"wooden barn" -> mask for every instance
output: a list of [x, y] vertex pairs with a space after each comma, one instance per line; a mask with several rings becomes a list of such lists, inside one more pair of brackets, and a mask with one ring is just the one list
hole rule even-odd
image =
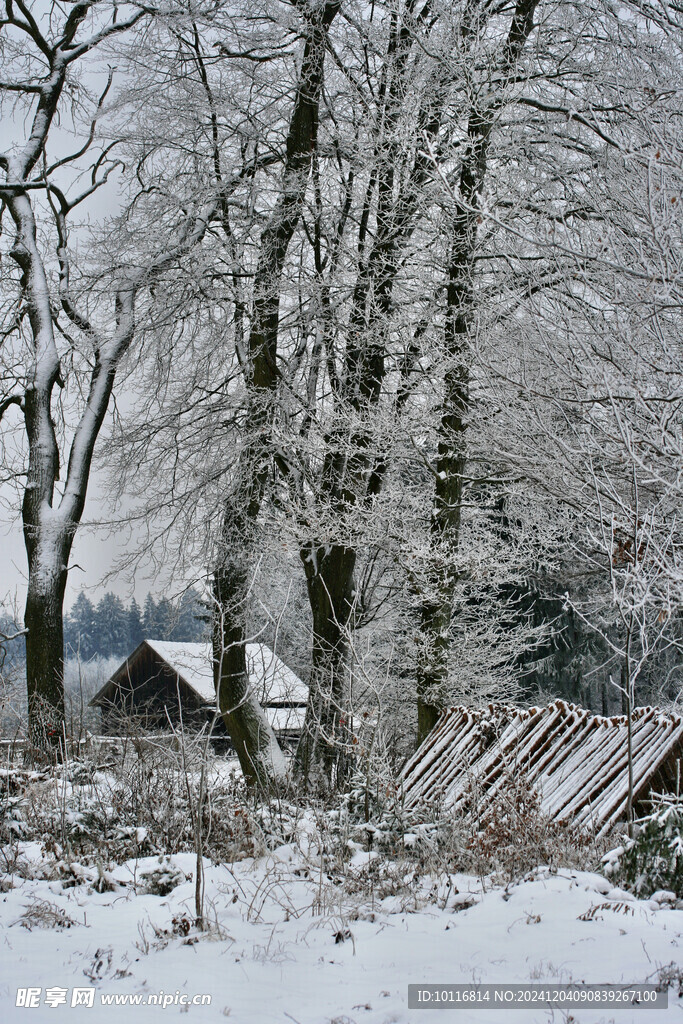
[[[185, 727], [196, 728], [211, 720], [215, 706], [212, 651], [210, 643], [177, 643], [147, 639], [142, 642], [114, 673], [89, 703], [101, 709], [103, 734], [119, 734], [127, 718], [133, 716], [139, 725], [151, 730], [168, 730], [169, 722], [178, 723], [181, 713]], [[281, 741], [295, 742], [302, 731], [309, 689], [267, 645], [254, 643], [246, 645], [246, 657], [250, 682], [267, 714], [276, 734]], [[220, 717], [215, 723], [213, 733], [218, 740], [228, 734]]]
[[[566, 822], [601, 834], [625, 819], [628, 793], [628, 758], [627, 717], [602, 717], [559, 700], [547, 706], [522, 709], [494, 704], [481, 711], [458, 706], [443, 712], [433, 729], [402, 771], [402, 797], [408, 807], [416, 809], [425, 804], [485, 818], [487, 808], [502, 795], [510, 780], [522, 781], [537, 793], [541, 810], [552, 820]], [[652, 793], [676, 792], [680, 786], [683, 751], [683, 717], [651, 708], [636, 708], [631, 719], [632, 736], [634, 807], [636, 815], [647, 810]]]

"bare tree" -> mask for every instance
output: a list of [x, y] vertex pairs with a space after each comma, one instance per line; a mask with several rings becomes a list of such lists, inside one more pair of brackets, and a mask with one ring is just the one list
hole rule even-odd
[[[138, 4], [75, 3], [66, 16], [55, 2], [47, 8], [8, 0], [2, 21], [4, 79], [0, 84], [0, 96], [17, 104], [11, 122], [18, 127], [24, 114], [28, 119], [28, 134], [0, 155], [5, 180], [0, 185], [0, 199], [12, 218], [16, 235], [10, 253], [18, 267], [17, 298], [3, 336], [5, 350], [13, 339], [17, 345], [6, 356], [12, 368], [0, 406], [3, 416], [14, 406], [20, 410], [25, 428], [27, 456], [22, 515], [28, 563], [28, 587], [25, 612], [27, 677], [31, 739], [38, 745], [59, 742], [64, 718], [62, 609], [71, 549], [83, 512], [95, 444], [106, 413], [118, 367], [134, 337], [136, 296], [160, 271], [195, 242], [204, 232], [212, 209], [183, 217], [166, 251], [149, 256], [143, 265], [121, 266], [112, 289], [113, 314], [99, 327], [76, 295], [72, 283], [73, 253], [68, 230], [72, 212], [104, 185], [118, 163], [111, 142], [92, 155], [99, 120], [111, 85], [111, 72], [82, 129], [74, 151], [58, 159], [51, 159], [47, 148], [57, 133], [57, 117], [68, 101], [77, 65], [91, 52], [150, 17]], [[60, 453], [60, 428], [55, 419], [62, 391], [62, 416], [69, 417], [68, 372], [87, 377], [86, 394], [65, 458]], [[51, 237], [56, 265], [57, 285], [54, 289], [47, 255], [38, 225]], [[74, 356], [85, 345], [84, 369], [76, 368]], [[57, 183], [70, 173], [69, 187]], [[61, 352], [58, 340], [69, 346]], [[80, 92], [88, 94], [82, 79]]]
[[569, 510], [574, 524], [571, 540], [573, 558], [593, 577], [587, 596], [569, 592], [567, 600], [587, 626], [601, 637], [607, 654], [604, 670], [623, 697], [622, 708], [628, 714], [629, 822], [633, 811], [631, 716], [640, 683], [654, 658], [669, 650], [680, 660], [681, 532], [679, 520], [681, 447], [679, 359], [682, 303], [680, 250], [681, 125], [676, 96], [680, 87], [680, 33], [672, 23], [679, 12], [669, 7], [659, 26], [657, 58], [642, 44], [639, 51], [646, 83], [624, 122], [614, 122], [600, 161], [588, 179], [598, 217], [585, 219], [565, 241], [570, 269], [562, 294], [539, 293], [525, 300], [520, 363], [495, 361], [499, 387], [516, 399], [503, 416], [507, 459], [538, 488]]
[[[262, 546], [272, 560], [282, 544], [298, 548], [312, 614], [311, 701], [298, 763], [304, 775], [343, 779], [347, 708], [356, 628], [388, 608], [398, 631], [418, 633], [418, 729], [424, 735], [442, 704], [458, 693], [475, 700], [495, 678], [510, 691], [516, 656], [538, 637], [516, 614], [511, 593], [527, 584], [567, 523], [543, 521], [561, 505], [547, 501], [519, 451], [531, 442], [524, 373], [553, 374], [572, 346], [531, 351], [544, 323], [578, 325], [578, 308], [585, 310], [609, 212], [598, 185], [619, 180], [611, 155], [639, 146], [633, 126], [650, 102], [649, 66], [657, 61], [644, 28], [650, 9], [632, 2], [628, 20], [599, 0], [588, 6], [520, 1], [508, 6], [397, 3], [386, 8], [296, 5], [287, 11], [266, 5], [243, 25], [214, 11], [174, 31], [176, 70], [159, 65], [177, 139], [160, 139], [166, 128], [147, 122], [136, 171], [143, 190], [218, 193], [221, 199], [202, 248], [157, 287], [153, 300], [159, 345], [142, 371], [149, 396], [124, 456], [139, 481], [158, 489], [163, 551], [173, 528], [183, 533], [186, 564], [200, 556], [214, 580], [215, 657], [221, 705], [249, 780], [266, 789], [284, 777], [283, 761], [245, 673], [244, 642], [258, 632], [253, 600]], [[400, 678], [414, 715], [415, 686]], [[601, 314], [616, 301], [602, 286]], [[174, 153], [162, 168], [152, 155]]]
[[214, 658], [218, 667], [217, 684], [219, 703], [247, 780], [265, 789], [283, 782], [284, 762], [275, 754], [277, 744], [270, 725], [249, 684], [245, 658], [245, 608], [257, 537], [256, 525], [272, 460], [271, 427], [279, 389], [278, 344], [281, 280], [290, 242], [301, 216], [317, 141], [318, 115], [329, 29], [340, 8], [340, 0], [318, 6], [298, 5], [302, 21], [303, 51], [287, 136], [279, 196], [261, 236], [259, 258], [254, 277], [251, 322], [244, 367], [248, 397], [242, 451], [224, 507], [222, 531], [214, 579], [214, 591], [217, 611], [214, 635]]

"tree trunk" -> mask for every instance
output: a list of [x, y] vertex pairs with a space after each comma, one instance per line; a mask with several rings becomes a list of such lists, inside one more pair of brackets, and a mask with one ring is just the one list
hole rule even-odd
[[29, 716], [29, 740], [32, 746], [41, 750], [47, 750], [58, 745], [63, 736], [64, 710], [63, 675], [63, 602], [67, 573], [60, 554], [58, 558], [60, 565], [48, 564], [39, 545], [29, 566], [29, 582], [23, 622], [28, 631], [26, 637], [26, 668]]
[[[422, 632], [427, 639], [427, 649], [417, 675], [417, 744], [421, 743], [434, 726], [440, 712], [448, 701], [448, 662], [451, 645], [452, 608], [458, 576], [454, 564], [460, 539], [463, 480], [466, 460], [465, 451], [466, 416], [469, 402], [469, 370], [466, 358], [466, 337], [470, 327], [471, 307], [470, 245], [454, 246], [449, 274], [445, 336], [447, 357], [451, 363], [445, 375], [443, 408], [440, 424], [433, 509], [430, 523], [431, 545], [435, 560], [434, 577], [435, 599], [424, 603], [420, 611]], [[459, 230], [464, 231], [466, 226], [461, 224]]]
[[246, 610], [259, 515], [272, 460], [270, 439], [280, 376], [277, 363], [281, 280], [290, 243], [302, 213], [313, 156], [317, 142], [318, 111], [329, 28], [340, 7], [340, 0], [306, 12], [305, 41], [297, 90], [289, 126], [279, 199], [262, 233], [260, 256], [255, 276], [252, 319], [245, 376], [249, 395], [245, 429], [246, 442], [241, 454], [232, 491], [225, 504], [218, 564], [214, 577], [215, 613], [214, 641], [219, 705], [247, 780], [265, 790], [281, 787], [285, 765], [276, 739], [255, 697], [250, 694], [245, 664]]
[[430, 638], [430, 644], [417, 670], [417, 745], [421, 744], [434, 726], [447, 699], [448, 665], [448, 658], [450, 647], [450, 629], [451, 623], [450, 600], [445, 600], [445, 595], [452, 593], [452, 584], [448, 581], [442, 580], [438, 583], [441, 600], [423, 604], [420, 610], [422, 631]]
[[25, 612], [29, 735], [31, 742], [41, 748], [58, 744], [64, 724], [62, 607], [70, 542], [63, 520], [53, 508], [54, 489], [59, 473], [59, 453], [51, 407], [52, 393], [60, 378], [60, 362], [54, 339], [48, 280], [38, 248], [36, 225], [30, 201], [26, 193], [10, 197], [9, 206], [16, 228], [16, 237], [12, 255], [22, 272], [21, 285], [28, 309], [33, 342], [34, 363], [22, 404], [29, 454], [22, 510], [23, 527], [29, 574], [27, 600]]
[[349, 739], [347, 727], [349, 710], [346, 673], [348, 648], [348, 628], [354, 605], [354, 574], [357, 554], [354, 549], [338, 545], [326, 547], [310, 544], [301, 549], [300, 556], [303, 563], [313, 621], [312, 661], [309, 699], [303, 735], [297, 749], [296, 764], [306, 786], [315, 781], [340, 786], [348, 770], [347, 746]]
[[287, 773], [285, 761], [270, 723], [250, 683], [247, 669], [245, 644], [246, 640], [244, 599], [249, 590], [248, 567], [244, 560], [234, 559], [216, 572], [214, 578], [214, 592], [218, 613], [214, 621], [214, 672], [219, 708], [238, 756], [246, 783], [264, 794], [282, 790], [286, 783]]

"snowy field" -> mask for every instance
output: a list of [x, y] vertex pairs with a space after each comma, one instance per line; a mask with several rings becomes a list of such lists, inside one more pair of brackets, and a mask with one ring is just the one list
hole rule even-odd
[[[661, 898], [640, 902], [596, 874], [539, 869], [517, 885], [493, 886], [471, 876], [403, 877], [401, 894], [385, 896], [393, 865], [377, 861], [377, 896], [367, 889], [374, 855], [356, 848], [343, 881], [326, 871], [300, 843], [281, 847], [265, 857], [205, 868], [208, 931], [198, 934], [193, 926], [195, 857], [180, 853], [161, 863], [158, 857], [141, 858], [118, 867], [107, 880], [113, 889], [100, 893], [93, 890], [94, 868], [84, 869], [79, 883], [15, 877], [15, 887], [0, 895], [1, 962], [0, 985], [3, 1021], [76, 1019], [86, 1021], [125, 1020], [131, 1024], [172, 1019], [181, 1013], [196, 1021], [230, 1020], [240, 1024], [398, 1024], [452, 1020], [460, 1022], [569, 1021], [583, 1022], [683, 1021], [683, 1005], [677, 981], [669, 988], [669, 1009], [578, 1009], [571, 1012], [491, 1010], [408, 1010], [408, 983], [641, 982], [656, 980], [664, 968], [683, 964], [683, 912]], [[158, 994], [212, 997], [210, 1005], [145, 1005], [147, 998]], [[16, 1006], [18, 987], [40, 989], [32, 1015], [29, 994], [19, 998], [30, 1005]], [[85, 989], [95, 1005], [70, 1007], [74, 988]], [[24, 844], [22, 858], [39, 866], [42, 855], [37, 844]], [[103, 996], [134, 996], [140, 1005], [103, 1005]], [[171, 888], [164, 896], [144, 892], [153, 887]]]

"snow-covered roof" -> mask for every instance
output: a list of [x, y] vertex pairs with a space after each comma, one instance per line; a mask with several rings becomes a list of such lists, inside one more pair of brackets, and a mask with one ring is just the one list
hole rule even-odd
[[[476, 801], [479, 814], [494, 802], [512, 776], [533, 788], [538, 795], [542, 812], [551, 818], [604, 832], [625, 817], [628, 789], [627, 720], [625, 716], [605, 718], [559, 700], [546, 707], [523, 709], [493, 705], [479, 711], [458, 706], [443, 712], [430, 734], [402, 770], [402, 790], [407, 806], [438, 802], [444, 808], [466, 812]], [[633, 783], [635, 803], [648, 799], [651, 790], [657, 793], [673, 772], [676, 759], [683, 755], [683, 718], [652, 708], [637, 708], [632, 717]]]
[[[306, 704], [308, 697], [308, 688], [296, 674], [265, 644], [251, 643], [246, 645], [246, 660], [250, 683], [254, 688], [260, 703], [264, 705], [280, 704], [286, 702]], [[215, 699], [212, 647], [210, 643], [182, 643], [149, 639], [145, 642], [203, 699], [212, 703]]]
[[[289, 703], [305, 705], [308, 698], [308, 688], [296, 674], [265, 644], [251, 643], [246, 645], [246, 659], [250, 682], [262, 706], [276, 706]], [[212, 647], [210, 643], [186, 643], [148, 639], [143, 642], [150, 648], [204, 701], [213, 704], [215, 700]], [[123, 670], [127, 670], [129, 658], [93, 699], [93, 704], [98, 702]]]
[[302, 706], [294, 707], [282, 707], [267, 705], [265, 709], [267, 717], [276, 735], [282, 735], [290, 732], [300, 734], [304, 727], [306, 709]]

